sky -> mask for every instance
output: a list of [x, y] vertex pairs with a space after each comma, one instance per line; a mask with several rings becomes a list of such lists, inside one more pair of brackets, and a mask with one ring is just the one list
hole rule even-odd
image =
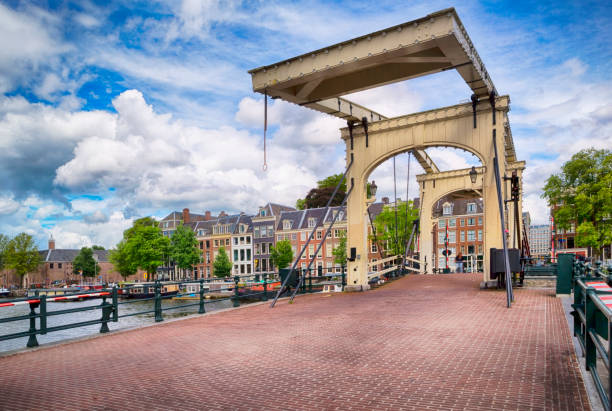
[[[500, 94], [511, 95], [510, 120], [518, 158], [527, 162], [524, 178], [524, 211], [529, 211], [534, 223], [548, 222], [547, 203], [540, 197], [546, 178], [580, 149], [591, 147], [612, 149], [612, 7], [610, 2], [516, 1], [413, 2], [379, 1], [151, 1], [0, 1], [0, 232], [12, 236], [22, 231], [33, 235], [42, 250], [52, 234], [58, 248], [76, 248], [97, 244], [112, 248], [135, 218], [149, 215], [160, 218], [175, 210], [253, 213], [268, 201], [292, 205], [322, 178], [344, 170], [344, 149], [338, 129], [346, 124], [333, 117], [275, 99], [269, 106], [268, 170], [263, 172], [263, 97], [253, 92], [248, 70], [424, 16], [454, 5]], [[396, 116], [468, 101], [471, 92], [455, 70], [350, 95], [351, 99], [387, 116]], [[443, 171], [479, 164], [472, 155], [453, 148], [433, 148], [426, 150]], [[424, 172], [413, 158], [407, 180], [407, 153], [397, 156], [397, 197], [418, 196], [415, 175]], [[393, 197], [393, 167], [390, 159], [373, 172], [381, 196]]]

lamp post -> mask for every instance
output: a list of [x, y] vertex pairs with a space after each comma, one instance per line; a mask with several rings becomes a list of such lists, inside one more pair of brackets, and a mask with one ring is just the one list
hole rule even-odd
[[472, 184], [475, 184], [477, 179], [477, 172], [474, 166], [473, 165], [469, 173], [470, 179]]

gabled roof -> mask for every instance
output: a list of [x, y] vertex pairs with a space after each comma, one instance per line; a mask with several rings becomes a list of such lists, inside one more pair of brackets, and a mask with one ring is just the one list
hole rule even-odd
[[302, 221], [300, 228], [308, 228], [308, 222], [310, 218], [315, 218], [317, 223], [320, 221], [322, 221], [325, 216], [326, 212], [326, 210], [323, 206], [322, 208], [317, 208], [309, 209], [305, 210], [305, 215]]
[[[469, 199], [461, 198], [453, 198], [451, 194], [451, 196], [446, 196], [440, 199], [434, 206], [432, 213], [433, 218], [443, 217], [443, 207], [446, 202], [452, 204], [452, 212], [451, 216], [459, 215], [482, 214], [483, 212], [483, 202], [481, 198], [473, 198]], [[467, 205], [470, 203], [476, 203], [476, 212], [468, 213], [467, 210]]]
[[342, 207], [338, 206], [333, 206], [335, 207], [330, 207], [330, 208], [325, 216], [324, 223], [330, 223], [332, 222], [334, 217], [334, 213], [342, 212], [340, 213], [342, 213], [336, 220], [335, 224], [342, 222], [346, 222], [347, 221], [347, 217], [346, 206]]
[[[41, 257], [44, 262], [72, 262], [80, 252], [80, 249], [52, 249], [48, 250], [44, 250], [38, 251]], [[109, 250], [93, 250], [93, 254], [98, 257], [98, 262], [109, 262]]]
[[283, 227], [284, 221], [290, 221], [292, 226], [287, 230], [294, 230], [299, 228], [304, 214], [305, 214], [305, 210], [297, 210], [295, 211], [282, 211], [279, 217], [277, 226], [275, 231], [283, 231], [284, 229]]
[[[264, 206], [259, 208], [257, 215], [253, 216], [253, 218], [266, 218], [273, 217], [278, 218], [282, 212], [287, 211], [295, 211], [295, 208], [287, 206], [274, 203], [269, 203]], [[261, 211], [265, 209], [265, 216], [261, 216]]]

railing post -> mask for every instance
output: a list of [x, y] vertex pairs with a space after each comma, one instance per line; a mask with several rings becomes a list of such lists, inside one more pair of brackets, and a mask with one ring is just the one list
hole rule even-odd
[[267, 293], [267, 281], [262, 275], [263, 281], [263, 292], [262, 301], [266, 301], [268, 300]]
[[47, 333], [47, 306], [46, 295], [42, 295], [41, 297], [40, 295], [40, 307], [39, 311], [40, 317], [40, 323], [39, 321], [40, 327], [40, 334], [43, 335]]
[[[303, 278], [301, 282], [300, 280], [301, 285], [300, 287], [300, 291], [303, 295], [306, 291], [306, 283]], [[310, 273], [310, 270], [303, 270], [302, 272], [302, 276], [304, 276], [308, 273], [306, 272]]]
[[112, 321], [114, 322], [118, 322], [118, 289], [116, 285], [114, 285], [112, 291], [112, 300], [113, 312], [112, 310], [113, 317]]
[[159, 322], [163, 321], [162, 313], [161, 300], [161, 285], [158, 280], [156, 280], [154, 285], [155, 295], [155, 309], [154, 307], [155, 315], [155, 322]]
[[238, 307], [240, 306], [239, 297], [239, 291], [238, 287], [240, 278], [239, 276], [235, 276], [234, 279], [235, 284], [234, 291], [233, 307]]
[[596, 323], [596, 312], [595, 314], [596, 307], [591, 298], [595, 291], [587, 289], [585, 297], [585, 328], [584, 332], [585, 336], [585, 362], [587, 370], [596, 369], [596, 347], [590, 335], [590, 332], [596, 333], [595, 327]]
[[199, 281], [200, 286], [199, 293], [199, 309], [198, 313], [202, 314], [205, 313], [204, 296], [204, 287], [203, 289], [204, 280], [201, 278]]
[[[30, 303], [30, 311], [29, 316], [30, 326], [28, 332], [29, 332], [29, 336], [27, 344], [26, 344], [28, 348], [35, 347], [39, 345], [36, 337], [36, 314], [35, 309], [40, 303]], [[35, 290], [35, 296], [38, 296], [39, 292]]]
[[102, 324], [100, 329], [100, 333], [106, 333], [110, 331], [108, 325], [108, 321], [110, 321], [110, 317], [112, 312], [112, 307], [114, 306], [110, 303], [106, 301], [107, 297], [103, 295], [102, 300], [101, 308], [102, 310], [102, 320], [101, 318]]
[[345, 272], [346, 266], [344, 265], [341, 266], [342, 271], [341, 282], [342, 290], [343, 292], [346, 285], [346, 270]]

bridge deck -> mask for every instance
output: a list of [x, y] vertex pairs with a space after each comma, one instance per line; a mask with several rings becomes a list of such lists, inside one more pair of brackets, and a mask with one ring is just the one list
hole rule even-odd
[[2, 408], [14, 410], [25, 409], [359, 409], [589, 409], [588, 402], [560, 301], [545, 290], [516, 290], [517, 301], [510, 310], [505, 308], [505, 292], [477, 290], [481, 275], [462, 274], [437, 276], [410, 276], [366, 293], [299, 296], [292, 306], [281, 300], [274, 310], [262, 305], [134, 330], [0, 358]]

